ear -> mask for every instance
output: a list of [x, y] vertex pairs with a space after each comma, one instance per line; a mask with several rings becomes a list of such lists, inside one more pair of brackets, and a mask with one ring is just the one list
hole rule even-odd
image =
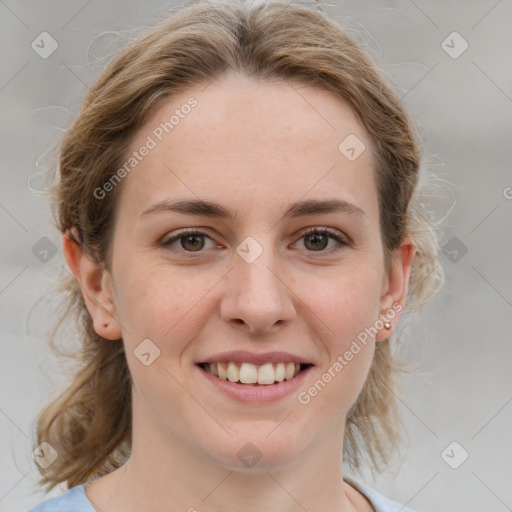
[[63, 252], [69, 268], [81, 287], [87, 308], [93, 320], [95, 332], [104, 339], [115, 340], [122, 338], [122, 332], [118, 321], [112, 285], [112, 280], [111, 276], [102, 263], [97, 263], [84, 253], [79, 243], [78, 231], [74, 229], [62, 235]]
[[409, 279], [412, 264], [415, 254], [412, 237], [406, 236], [399, 247], [394, 250], [392, 256], [391, 267], [387, 273], [384, 282], [383, 293], [380, 300], [380, 313], [381, 317], [384, 321], [388, 321], [391, 325], [390, 329], [383, 328], [379, 330], [376, 336], [376, 341], [380, 341], [388, 339], [396, 330], [397, 323], [401, 313], [404, 308], [407, 295]]

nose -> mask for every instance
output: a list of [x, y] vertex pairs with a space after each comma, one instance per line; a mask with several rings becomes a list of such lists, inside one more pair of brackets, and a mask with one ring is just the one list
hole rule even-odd
[[260, 334], [269, 333], [282, 328], [290, 323], [295, 313], [294, 294], [286, 272], [271, 250], [267, 249], [252, 262], [249, 262], [235, 253], [233, 259], [233, 269], [226, 275], [225, 282], [224, 296], [221, 305], [221, 318], [226, 322], [237, 328], [253, 334]]

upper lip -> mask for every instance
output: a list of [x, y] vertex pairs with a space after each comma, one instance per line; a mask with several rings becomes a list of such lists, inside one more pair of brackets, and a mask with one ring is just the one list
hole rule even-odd
[[211, 363], [231, 361], [236, 362], [246, 362], [258, 365], [267, 363], [290, 362], [305, 364], [312, 364], [311, 361], [297, 355], [285, 352], [279, 351], [260, 353], [256, 353], [240, 350], [218, 353], [198, 362], [205, 363]]

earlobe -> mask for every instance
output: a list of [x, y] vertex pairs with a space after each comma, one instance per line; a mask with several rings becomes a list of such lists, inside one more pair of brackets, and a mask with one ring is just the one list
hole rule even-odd
[[411, 237], [407, 236], [398, 248], [393, 251], [391, 267], [387, 275], [387, 286], [381, 298], [380, 305], [380, 313], [383, 328], [379, 330], [376, 336], [376, 341], [381, 341], [390, 338], [395, 331], [399, 317], [405, 306], [407, 295], [410, 273], [415, 253], [413, 241]]
[[103, 263], [96, 262], [83, 251], [75, 228], [69, 232], [62, 235], [62, 242], [64, 255], [69, 268], [75, 278], [80, 285], [87, 308], [93, 320], [94, 328], [97, 334], [105, 339], [116, 340], [122, 338], [122, 332], [118, 321], [110, 274], [104, 267]]

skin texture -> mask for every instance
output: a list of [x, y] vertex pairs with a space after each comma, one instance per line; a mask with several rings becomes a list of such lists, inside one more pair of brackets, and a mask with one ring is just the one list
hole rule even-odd
[[[98, 334], [111, 341], [123, 337], [133, 382], [133, 452], [125, 466], [87, 486], [85, 491], [98, 510], [196, 510], [294, 511], [371, 511], [371, 505], [342, 479], [341, 455], [346, 414], [360, 392], [372, 361], [375, 339], [370, 341], [307, 406], [299, 403], [295, 393], [274, 403], [242, 404], [217, 392], [194, 364], [220, 352], [241, 349], [254, 352], [285, 351], [304, 357], [315, 365], [299, 392], [308, 388], [347, 350], [354, 339], [396, 303], [404, 304], [413, 250], [409, 237], [394, 253], [390, 270], [385, 268], [379, 225], [378, 199], [372, 168], [371, 142], [351, 109], [331, 94], [316, 87], [284, 83], [263, 83], [231, 73], [211, 83], [190, 87], [159, 107], [138, 133], [131, 147], [136, 151], [158, 125], [193, 96], [199, 103], [124, 179], [117, 209], [110, 271], [88, 259], [67, 236], [62, 237], [67, 264], [81, 284]], [[148, 207], [162, 200], [198, 199], [214, 201], [237, 213], [234, 220], [193, 216], [168, 211], [141, 215]], [[282, 219], [288, 205], [301, 199], [344, 199], [364, 210], [363, 217], [339, 212]], [[332, 239], [318, 251], [303, 231], [312, 227], [328, 227], [352, 240], [347, 247]], [[194, 252], [184, 239], [173, 242], [175, 253], [160, 244], [183, 228], [196, 228], [208, 236], [194, 242], [202, 249]], [[337, 148], [350, 133], [363, 141], [367, 149], [352, 163]], [[160, 356], [148, 367], [133, 355], [137, 346], [148, 337], [160, 350]], [[253, 263], [247, 263], [235, 250], [248, 235], [254, 238], [264, 251]], [[236, 455], [248, 441], [262, 453], [258, 464], [248, 469]], [[376, 341], [388, 338], [394, 330], [378, 332]]]

